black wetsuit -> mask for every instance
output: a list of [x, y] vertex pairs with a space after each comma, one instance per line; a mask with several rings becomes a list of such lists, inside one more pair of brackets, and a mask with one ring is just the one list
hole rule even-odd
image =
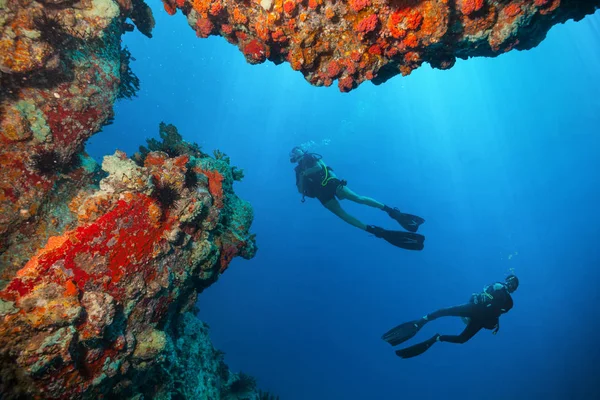
[[[337, 188], [346, 183], [342, 181], [337, 178], [328, 177], [328, 171], [332, 170], [331, 168], [323, 164], [323, 168], [318, 172], [304, 177], [302, 194], [307, 197], [316, 198], [323, 204], [326, 203], [337, 196]], [[307, 153], [298, 161], [298, 165], [295, 167], [296, 179], [296, 184], [298, 188], [300, 186], [301, 173], [316, 166], [320, 161], [320, 156], [312, 153]], [[323, 169], [326, 168], [327, 172]]]
[[437, 311], [427, 315], [427, 320], [430, 321], [441, 317], [450, 316], [469, 318], [467, 325], [463, 332], [459, 335], [440, 335], [439, 341], [454, 343], [465, 343], [483, 328], [493, 330], [495, 334], [499, 328], [499, 317], [510, 310], [513, 306], [513, 300], [504, 283], [495, 283], [484, 288], [484, 292], [473, 294], [469, 303], [453, 307], [441, 309]]

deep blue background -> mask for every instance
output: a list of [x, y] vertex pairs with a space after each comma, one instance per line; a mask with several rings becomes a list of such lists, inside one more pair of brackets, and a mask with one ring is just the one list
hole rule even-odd
[[[211, 325], [214, 344], [225, 352], [230, 367], [256, 376], [260, 385], [287, 400], [312, 399], [592, 399], [597, 397], [600, 354], [598, 343], [600, 236], [600, 15], [553, 28], [546, 41], [532, 51], [510, 53], [495, 59], [460, 60], [450, 72], [423, 67], [407, 78], [397, 77], [378, 88], [368, 83], [347, 95], [334, 88], [313, 88], [287, 65], [247, 65], [241, 53], [222, 38], [197, 39], [181, 14], [169, 18], [155, 0], [156, 31], [151, 41], [138, 33], [125, 35], [125, 42], [138, 60], [131, 65], [143, 84], [137, 100], [117, 103], [115, 123], [90, 140], [88, 150], [96, 159], [119, 148], [131, 154], [148, 137], [157, 136], [159, 121], [174, 123], [188, 141], [196, 141], [207, 150], [218, 148], [229, 154], [235, 164], [245, 168], [246, 178], [235, 186], [238, 194], [253, 203], [259, 251], [253, 261], [235, 260], [222, 279], [200, 296], [200, 317]], [[292, 146], [307, 141], [358, 192], [425, 217], [426, 249], [422, 252], [405, 252], [341, 222], [313, 200], [301, 205], [287, 153]], [[459, 303], [486, 284], [503, 278], [513, 267], [521, 280], [513, 311], [502, 318], [501, 331], [496, 337], [486, 330], [465, 345], [438, 344], [423, 356], [401, 361], [379, 336], [392, 326], [442, 307]], [[343, 204], [364, 221], [394, 229], [395, 223], [381, 212], [350, 204]], [[420, 338], [427, 338], [436, 331], [451, 333], [461, 331], [461, 321], [440, 320], [427, 326]]]

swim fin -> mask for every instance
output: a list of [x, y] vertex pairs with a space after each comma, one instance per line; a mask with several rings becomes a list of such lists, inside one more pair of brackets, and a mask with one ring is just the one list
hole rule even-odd
[[382, 336], [382, 339], [390, 344], [390, 345], [395, 346], [404, 342], [414, 337], [425, 324], [428, 320], [422, 319], [404, 323], [397, 326], [393, 328], [387, 332]]
[[420, 251], [424, 248], [424, 243], [425, 237], [422, 235], [414, 233], [401, 231], [394, 231], [388, 230], [372, 225], [367, 225], [367, 232], [374, 234], [376, 237], [381, 238], [393, 245], [404, 249]]
[[431, 338], [426, 341], [419, 343], [404, 349], [397, 350], [396, 355], [402, 358], [410, 358], [415, 357], [422, 354], [430, 348], [433, 344], [437, 342], [440, 335], [436, 334]]
[[394, 219], [405, 229], [410, 232], [417, 232], [419, 226], [425, 222], [423, 218], [414, 215], [403, 213], [397, 208], [392, 208], [385, 206], [384, 210], [387, 212], [390, 217]]

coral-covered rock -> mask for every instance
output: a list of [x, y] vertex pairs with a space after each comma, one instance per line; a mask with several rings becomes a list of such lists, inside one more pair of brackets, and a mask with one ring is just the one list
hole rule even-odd
[[0, 0], [0, 167], [2, 171], [0, 175], [0, 276], [10, 274], [23, 265], [15, 254], [23, 254], [14, 248], [38, 226], [38, 214], [57, 192], [68, 188], [66, 180], [80, 178], [84, 171], [78, 169], [84, 142], [112, 119], [113, 105], [117, 98], [133, 96], [140, 83], [129, 68], [130, 54], [126, 49], [121, 49], [120, 39], [127, 27], [126, 18], [131, 17], [143, 33], [150, 35], [153, 20], [148, 8], [142, 0], [128, 1], [100, 0], [38, 1]]
[[240, 49], [250, 64], [261, 63], [268, 59], [275, 63], [289, 62], [293, 69], [303, 73], [307, 81], [314, 85], [330, 86], [335, 78], [341, 91], [350, 91], [366, 80], [379, 84], [398, 74], [407, 75], [426, 62], [439, 69], [447, 69], [453, 66], [456, 59], [477, 56], [496, 56], [512, 49], [526, 50], [538, 45], [552, 26], [570, 19], [579, 20], [595, 11], [600, 5], [600, 0], [361, 0], [265, 0], [261, 1], [217, 0], [163, 0], [166, 11], [172, 15], [179, 9], [187, 16], [187, 21], [200, 38], [219, 34]]
[[172, 125], [160, 124], [165, 142], [150, 141], [149, 146], [163, 151], [146, 150], [135, 156], [136, 163], [121, 152], [104, 158], [102, 179], [79, 188], [79, 192], [67, 191], [65, 197], [56, 196], [57, 203], [67, 202], [71, 222], [47, 241], [7, 282], [0, 294], [0, 359], [13, 359], [13, 363], [1, 364], [0, 376], [11, 376], [17, 382], [8, 387], [0, 386], [8, 397], [20, 393], [54, 399], [75, 398], [121, 397], [143, 392], [176, 391], [175, 386], [164, 388], [164, 379], [148, 379], [172, 367], [180, 315], [194, 306], [197, 293], [215, 281], [235, 256], [252, 258], [256, 250], [253, 236], [248, 232], [253, 218], [251, 206], [233, 193], [234, 170], [227, 157], [214, 158], [202, 153], [197, 146], [185, 143]]

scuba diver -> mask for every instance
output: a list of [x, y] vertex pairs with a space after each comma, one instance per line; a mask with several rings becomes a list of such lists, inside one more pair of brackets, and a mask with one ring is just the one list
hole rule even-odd
[[483, 291], [472, 295], [469, 303], [439, 310], [425, 316], [420, 319], [402, 324], [385, 333], [381, 338], [393, 346], [400, 344], [415, 336], [426, 323], [441, 317], [451, 316], [461, 317], [467, 325], [463, 332], [459, 335], [443, 335], [437, 334], [427, 340], [404, 349], [397, 350], [395, 354], [402, 358], [409, 358], [417, 356], [425, 352], [436, 342], [445, 342], [462, 344], [468, 341], [483, 328], [492, 330], [494, 335], [499, 331], [499, 317], [510, 310], [513, 306], [513, 301], [511, 295], [518, 287], [519, 281], [515, 274], [510, 274], [504, 282], [499, 282], [486, 286]]
[[[397, 208], [389, 207], [371, 198], [358, 195], [347, 187], [347, 182], [337, 178], [332, 169], [323, 162], [320, 155], [307, 152], [300, 147], [294, 147], [289, 154], [291, 163], [297, 163], [295, 169], [297, 189], [302, 195], [302, 202], [306, 201], [304, 197], [316, 198], [329, 210], [346, 222], [358, 228], [366, 231], [400, 248], [411, 250], [423, 250], [425, 237], [416, 233], [420, 225], [425, 222], [424, 218], [400, 212]], [[349, 214], [343, 209], [337, 199], [347, 199], [354, 202], [383, 210], [409, 232], [388, 230], [375, 226], [365, 224]]]

